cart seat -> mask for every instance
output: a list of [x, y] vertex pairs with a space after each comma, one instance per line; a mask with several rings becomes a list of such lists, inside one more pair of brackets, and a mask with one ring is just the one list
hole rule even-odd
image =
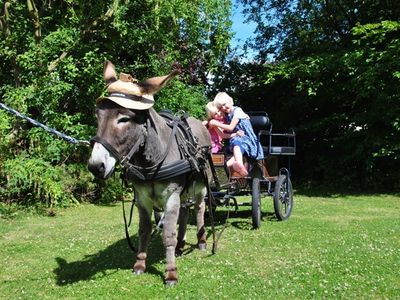
[[251, 111], [246, 113], [250, 116], [250, 121], [252, 125], [253, 129], [255, 133], [258, 137], [263, 150], [264, 156], [273, 155], [296, 155], [295, 134], [293, 130], [287, 133], [272, 133], [272, 123], [271, 123], [267, 113], [262, 111]]
[[251, 111], [246, 113], [249, 115], [251, 124], [256, 135], [258, 135], [261, 129], [262, 130], [270, 130], [271, 126], [271, 122], [270, 121], [267, 113], [262, 111]]

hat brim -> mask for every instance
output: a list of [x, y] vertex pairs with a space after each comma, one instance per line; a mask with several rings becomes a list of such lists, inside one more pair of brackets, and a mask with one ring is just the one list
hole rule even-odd
[[119, 105], [126, 108], [130, 109], [141, 110], [145, 110], [151, 108], [154, 104], [154, 100], [151, 96], [147, 97], [141, 96], [143, 97], [137, 98], [141, 100], [137, 100], [129, 99], [122, 97], [111, 96], [107, 97], [99, 97], [96, 101], [97, 105], [98, 104], [102, 101], [107, 99], [114, 102]]

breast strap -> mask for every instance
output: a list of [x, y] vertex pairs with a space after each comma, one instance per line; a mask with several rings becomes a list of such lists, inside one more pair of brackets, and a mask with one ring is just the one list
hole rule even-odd
[[[187, 114], [173, 114], [167, 111], [164, 111], [159, 114], [166, 120], [167, 125], [172, 128], [171, 134], [169, 138], [167, 148], [162, 160], [157, 164], [148, 168], [144, 168], [134, 165], [129, 162], [125, 162], [123, 166], [125, 170], [125, 176], [128, 181], [133, 179], [142, 181], [155, 180], [165, 180], [184, 174], [192, 172], [200, 172], [200, 170], [204, 168], [206, 159], [205, 160], [204, 149], [199, 146], [196, 140], [187, 121]], [[165, 164], [164, 161], [174, 138], [177, 141], [179, 150], [183, 159], [178, 159], [170, 163]], [[208, 149], [210, 147], [204, 147]]]

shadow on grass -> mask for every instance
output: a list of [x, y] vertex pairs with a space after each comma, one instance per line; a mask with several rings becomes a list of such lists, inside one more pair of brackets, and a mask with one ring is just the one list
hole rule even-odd
[[[53, 271], [57, 278], [57, 285], [61, 286], [75, 283], [90, 280], [98, 276], [105, 276], [109, 275], [113, 269], [115, 273], [119, 270], [132, 270], [136, 254], [132, 252], [127, 243], [126, 239], [122, 239], [95, 253], [89, 254], [80, 260], [69, 262], [64, 258], [60, 257], [55, 258], [58, 265]], [[230, 225], [242, 230], [252, 230], [251, 208], [249, 206], [249, 210], [241, 210], [235, 211], [231, 209], [228, 220], [227, 208], [217, 208], [214, 214], [214, 226], [223, 226], [227, 221]], [[163, 281], [165, 275], [154, 266], [155, 264], [165, 259], [164, 247], [160, 235], [155, 234], [150, 241], [149, 247], [146, 272], [160, 277]], [[182, 254], [186, 256], [197, 249], [197, 244], [191, 244], [187, 242]], [[275, 214], [271, 212], [262, 212], [262, 221], [276, 221]], [[207, 231], [209, 250], [212, 246], [212, 230]], [[195, 226], [195, 217], [192, 210], [188, 223]], [[205, 221], [206, 227], [211, 228], [208, 212], [206, 212]], [[138, 241], [138, 236], [136, 234], [132, 236], [132, 241]]]
[[[61, 286], [78, 282], [90, 280], [100, 274], [102, 276], [107, 276], [108, 272], [106, 273], [107, 270], [115, 270], [116, 273], [118, 269], [127, 270], [132, 270], [134, 261], [136, 254], [132, 252], [127, 243], [126, 239], [121, 239], [115, 243], [96, 253], [87, 255], [81, 260], [69, 262], [60, 256], [55, 258], [59, 266], [53, 271], [57, 277], [57, 285]], [[153, 265], [165, 258], [164, 248], [160, 237], [156, 235], [152, 239], [149, 247], [146, 272], [164, 278], [164, 274], [154, 267]], [[132, 241], [137, 241], [137, 235], [132, 237]]]
[[[224, 208], [217, 208], [214, 214], [214, 222], [215, 226], [223, 226], [227, 222], [232, 226], [238, 229], [245, 230], [253, 230], [252, 221], [252, 215], [251, 206], [247, 209], [243, 209], [236, 211], [233, 209], [230, 210], [228, 216], [228, 210]], [[277, 221], [276, 217], [274, 212], [265, 212], [261, 211], [261, 220], [264, 221], [273, 222]], [[210, 218], [207, 210], [205, 219], [206, 226], [210, 227]]]

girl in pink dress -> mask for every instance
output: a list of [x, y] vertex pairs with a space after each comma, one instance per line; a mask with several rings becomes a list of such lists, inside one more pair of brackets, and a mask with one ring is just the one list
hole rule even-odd
[[210, 120], [215, 120], [222, 124], [226, 123], [225, 117], [221, 110], [217, 108], [214, 102], [209, 102], [206, 106], [207, 117], [208, 119], [207, 121], [203, 121], [203, 123], [208, 129], [210, 135], [212, 147], [212, 153], [218, 153], [222, 151], [223, 147], [223, 139], [229, 139], [240, 134], [240, 132], [230, 133], [226, 133], [220, 128], [211, 124]]

